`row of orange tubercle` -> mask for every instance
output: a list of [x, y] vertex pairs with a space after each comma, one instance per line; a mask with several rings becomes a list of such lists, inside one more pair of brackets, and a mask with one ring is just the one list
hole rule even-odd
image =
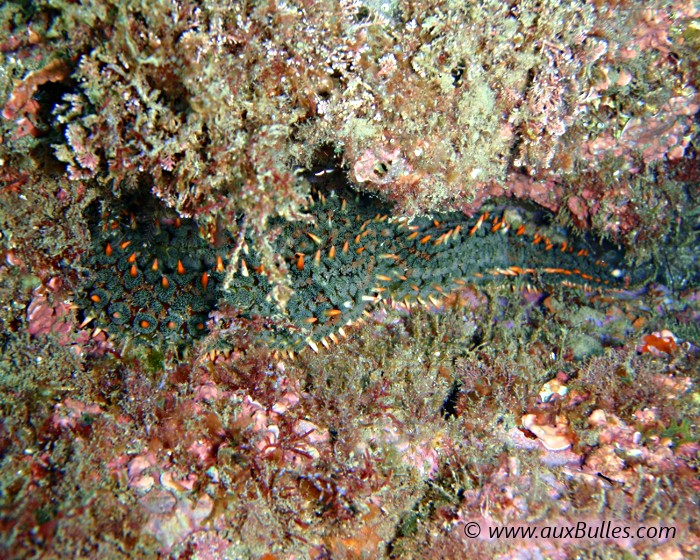
[[[468, 285], [515, 278], [523, 285], [575, 284], [586, 288], [598, 286], [624, 286], [624, 274], [609, 261], [619, 262], [622, 256], [586, 239], [572, 240], [565, 230], [535, 226], [523, 209], [509, 208], [486, 212], [474, 219], [454, 212], [419, 218], [393, 217], [376, 203], [357, 199], [351, 202], [332, 193], [310, 195], [307, 211], [313, 218], [313, 223], [278, 220], [271, 225], [280, 231], [272, 247], [285, 261], [292, 294], [284, 304], [275, 300], [266, 268], [251, 236], [230, 236], [227, 242], [215, 246], [203, 237], [194, 220], [154, 217], [156, 228], [144, 228], [132, 216], [106, 217], [93, 232], [95, 248], [87, 263], [95, 271], [88, 277], [82, 302], [85, 326], [92, 323], [96, 329], [147, 337], [161, 335], [180, 341], [206, 334], [207, 315], [223, 302], [237, 310], [243, 318], [263, 317], [270, 327], [264, 338], [290, 355], [306, 347], [316, 351], [339, 341], [348, 327], [362, 321], [373, 306], [384, 305], [409, 309], [416, 305], [439, 307], [459, 301], [458, 293]], [[239, 255], [235, 263], [229, 261], [229, 254]]]

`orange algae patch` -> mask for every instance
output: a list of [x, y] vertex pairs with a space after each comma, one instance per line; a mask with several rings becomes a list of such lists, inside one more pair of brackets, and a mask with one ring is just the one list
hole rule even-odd
[[658, 357], [660, 353], [671, 355], [677, 348], [676, 336], [668, 330], [662, 330], [662, 331], [643, 336], [643, 343], [640, 349], [641, 353], [650, 353]]

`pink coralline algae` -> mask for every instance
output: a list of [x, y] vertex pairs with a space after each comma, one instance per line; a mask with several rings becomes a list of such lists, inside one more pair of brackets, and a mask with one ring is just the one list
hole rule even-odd
[[667, 438], [654, 437], [642, 442], [642, 434], [613, 414], [598, 410], [594, 410], [589, 417], [589, 423], [598, 433], [598, 447], [587, 456], [584, 466], [583, 471], [594, 475], [601, 474], [612, 480], [626, 484], [637, 477], [633, 465], [637, 463], [642, 463], [661, 471], [667, 471], [676, 467], [677, 462], [681, 462], [674, 450], [671, 440]]
[[37, 129], [31, 118], [38, 113], [41, 107], [33, 97], [40, 87], [48, 82], [60, 82], [67, 78], [70, 72], [69, 67], [64, 61], [55, 60], [45, 65], [42, 69], [30, 73], [21, 81], [16, 84], [9, 97], [2, 111], [2, 116], [8, 120], [14, 120], [17, 128], [14, 134], [14, 139], [18, 139], [29, 134], [36, 137], [40, 136], [41, 132]]
[[78, 325], [75, 307], [70, 299], [61, 300], [61, 296], [67, 294], [60, 278], [53, 278], [46, 284], [35, 289], [33, 297], [27, 308], [28, 333], [33, 337], [45, 337], [52, 335], [60, 345], [69, 346], [78, 357], [85, 352], [92, 356], [102, 356], [114, 347], [112, 343], [107, 337], [106, 333], [84, 328]]
[[690, 143], [694, 115], [700, 110], [700, 95], [695, 94], [692, 98], [676, 97], [670, 99], [660, 107], [658, 113], [645, 119], [634, 117], [628, 120], [621, 132], [615, 135], [607, 132], [584, 144], [581, 149], [582, 159], [589, 159], [589, 166], [594, 167], [601, 156], [613, 156], [623, 158], [630, 167], [634, 166], [636, 153], [641, 153], [642, 160], [647, 164], [667, 158], [672, 161], [681, 159]]
[[213, 509], [213, 499], [207, 495], [203, 495], [196, 501], [186, 498], [177, 499], [170, 492], [154, 490], [142, 499], [140, 504], [149, 515], [144, 530], [153, 535], [162, 546], [164, 551], [168, 551], [177, 543], [182, 541], [192, 534], [203, 529], [206, 521]]
[[328, 430], [322, 428], [307, 420], [298, 420], [293, 424], [291, 437], [284, 441], [280, 441], [280, 429], [277, 423], [281, 421], [283, 415], [297, 404], [299, 397], [293, 392], [288, 392], [268, 410], [259, 403], [246, 396], [241, 404], [241, 410], [234, 420], [233, 425], [240, 429], [246, 429], [251, 431], [256, 441], [255, 446], [261, 458], [271, 458], [274, 454], [284, 463], [296, 468], [308, 466], [320, 456], [319, 449], [325, 449], [329, 441]]
[[[197, 477], [193, 475], [183, 478], [177, 479], [170, 470], [171, 466], [164, 462], [158, 464], [155, 454], [146, 453], [137, 456], [130, 460], [127, 468], [129, 488], [139, 495], [138, 504], [146, 519], [144, 530], [155, 537], [165, 550], [169, 550], [172, 546], [186, 538], [191, 534], [203, 528], [203, 523], [210, 514], [213, 506], [211, 498], [207, 494], [194, 499], [192, 494]], [[117, 472], [123, 471], [125, 462], [124, 458], [120, 461], [114, 462], [109, 466]]]
[[58, 335], [58, 339], [61, 344], [68, 344], [70, 341], [70, 335], [74, 328], [71, 305], [67, 301], [52, 303], [50, 300], [46, 289], [39, 288], [35, 293], [33, 298], [27, 309], [28, 331], [31, 336], [39, 336], [54, 333]]
[[64, 429], [74, 429], [78, 423], [84, 421], [85, 418], [95, 416], [103, 413], [103, 410], [96, 404], [85, 404], [77, 400], [68, 397], [64, 402], [60, 403], [55, 406], [55, 412], [52, 421], [53, 427]]

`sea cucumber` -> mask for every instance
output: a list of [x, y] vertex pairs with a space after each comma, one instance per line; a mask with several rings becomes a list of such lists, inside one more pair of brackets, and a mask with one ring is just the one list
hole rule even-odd
[[574, 240], [567, 230], [541, 227], [524, 208], [503, 208], [471, 219], [455, 211], [410, 219], [391, 215], [388, 208], [375, 200], [356, 195], [345, 198], [331, 191], [311, 194], [306, 211], [313, 216], [313, 223], [278, 219], [270, 225], [280, 231], [273, 248], [286, 261], [292, 294], [283, 306], [272, 297], [272, 286], [251, 239], [247, 241], [247, 251], [241, 251], [232, 282], [225, 291], [223, 285], [234, 240], [231, 236], [216, 246], [203, 239], [194, 220], [177, 217], [147, 203], [93, 219], [93, 251], [85, 263], [89, 274], [79, 301], [85, 320], [114, 335], [128, 334], [143, 337], [163, 336], [179, 343], [205, 334], [208, 314], [223, 301], [246, 317], [266, 318], [272, 346], [293, 349], [326, 346], [371, 307], [383, 302], [410, 308], [414, 304], [439, 306], [443, 298], [466, 285], [518, 278], [540, 283], [563, 282], [594, 286], [623, 286], [622, 252], [583, 237]]

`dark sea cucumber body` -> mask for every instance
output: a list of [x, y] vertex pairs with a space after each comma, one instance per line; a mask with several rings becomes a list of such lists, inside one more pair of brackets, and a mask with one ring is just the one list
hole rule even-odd
[[456, 212], [411, 219], [393, 216], [383, 205], [358, 197], [347, 200], [332, 192], [310, 196], [307, 212], [313, 216], [315, 223], [278, 221], [271, 225], [280, 229], [274, 248], [287, 264], [293, 293], [283, 307], [272, 298], [272, 288], [251, 238], [236, 265], [237, 270], [228, 289], [222, 289], [233, 238], [216, 247], [202, 238], [195, 221], [153, 213], [147, 220], [124, 211], [95, 221], [93, 251], [87, 262], [90, 273], [80, 300], [85, 318], [94, 320], [96, 326], [116, 335], [164, 336], [181, 342], [205, 334], [208, 314], [222, 301], [239, 310], [242, 316], [265, 318], [273, 327], [270, 339], [274, 346], [296, 348], [323, 343], [381, 301], [402, 305], [440, 305], [442, 298], [466, 285], [521, 278], [546, 283], [570, 283], [594, 286], [622, 286], [621, 253], [585, 239], [573, 240], [566, 231], [540, 227], [524, 209], [502, 209], [470, 219]]

